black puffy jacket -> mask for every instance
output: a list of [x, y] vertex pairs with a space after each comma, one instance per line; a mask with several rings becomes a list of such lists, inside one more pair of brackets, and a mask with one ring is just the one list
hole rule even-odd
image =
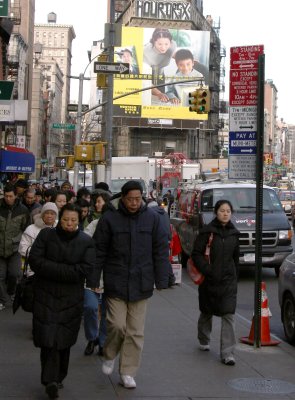
[[[201, 312], [219, 316], [230, 313], [234, 313], [236, 308], [237, 288], [238, 267], [239, 259], [239, 232], [230, 221], [224, 227], [216, 217], [213, 221], [202, 229], [196, 239], [193, 251], [191, 257], [198, 269], [204, 274], [205, 278], [204, 282], [199, 287], [199, 307]], [[205, 250], [211, 231], [213, 234], [213, 239], [210, 250], [210, 265], [204, 256]]]
[[138, 212], [133, 214], [128, 211], [120, 199], [118, 209], [113, 208], [105, 212], [99, 221], [93, 237], [96, 245], [99, 270], [103, 271], [104, 285], [104, 289], [107, 296], [120, 298], [126, 301], [137, 301], [148, 298], [152, 296], [155, 284], [157, 289], [168, 288], [169, 262], [169, 250], [167, 236], [164, 231], [164, 228], [159, 215], [143, 204]]
[[31, 248], [29, 259], [30, 268], [35, 272], [35, 280], [33, 312], [33, 337], [35, 346], [62, 349], [68, 348], [76, 342], [83, 312], [83, 305], [84, 283], [86, 278], [90, 287], [95, 287], [96, 279], [91, 281], [96, 265], [95, 248], [92, 239], [83, 232], [78, 230], [72, 234], [67, 235], [58, 225], [55, 229], [46, 228], [40, 231]]

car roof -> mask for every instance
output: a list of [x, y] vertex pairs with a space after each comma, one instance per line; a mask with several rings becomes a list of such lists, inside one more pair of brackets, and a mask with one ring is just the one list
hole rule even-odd
[[[188, 190], [199, 189], [199, 190], [212, 189], [219, 189], [226, 188], [230, 189], [243, 188], [256, 188], [256, 183], [242, 182], [234, 182], [230, 183], [226, 182], [226, 183], [222, 182], [218, 182], [214, 181], [216, 182], [209, 182], [199, 183], [191, 186], [187, 185], [185, 188]], [[263, 184], [263, 188], [266, 188], [274, 191], [275, 190], [271, 187]]]

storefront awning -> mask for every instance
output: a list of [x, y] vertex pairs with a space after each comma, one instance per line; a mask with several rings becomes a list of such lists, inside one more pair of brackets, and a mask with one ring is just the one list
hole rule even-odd
[[25, 149], [19, 148], [12, 146], [8, 146], [0, 150], [0, 172], [4, 172], [9, 173], [7, 172], [22, 173], [27, 173], [29, 174], [35, 172], [35, 158], [34, 154]]

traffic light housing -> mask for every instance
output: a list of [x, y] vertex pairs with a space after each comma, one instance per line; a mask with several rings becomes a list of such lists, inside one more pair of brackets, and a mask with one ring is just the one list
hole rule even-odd
[[67, 158], [67, 156], [65, 155], [61, 156], [57, 156], [55, 159], [55, 166], [58, 168], [66, 168]]
[[193, 92], [189, 93], [189, 103], [191, 106], [189, 107], [189, 111], [199, 113], [197, 114], [201, 114], [208, 113], [210, 110], [210, 93], [209, 89], [205, 88], [201, 88], [197, 89]]

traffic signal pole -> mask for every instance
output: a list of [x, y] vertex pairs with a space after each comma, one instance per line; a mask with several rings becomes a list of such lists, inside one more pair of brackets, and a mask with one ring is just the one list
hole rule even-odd
[[[75, 145], [79, 145], [81, 141], [81, 132], [82, 114], [82, 110], [83, 90], [83, 86], [84, 74], [82, 73], [80, 74], [79, 75], [79, 85], [78, 102], [77, 121], [76, 128]], [[80, 164], [78, 161], [74, 161], [74, 173], [73, 186], [75, 193], [77, 192], [78, 188], [78, 184], [79, 168]]]

